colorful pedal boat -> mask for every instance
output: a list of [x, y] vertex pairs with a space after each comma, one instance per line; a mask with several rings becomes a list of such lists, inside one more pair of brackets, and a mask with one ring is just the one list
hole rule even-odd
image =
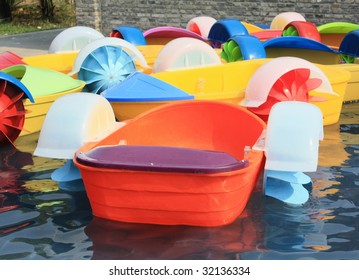
[[[302, 58], [315, 63], [333, 66], [338, 69], [342, 69], [350, 72], [351, 75], [348, 84], [343, 100], [345, 102], [359, 100], [359, 78], [358, 74], [359, 70], [359, 64], [358, 60], [359, 50], [357, 47], [359, 40], [359, 29], [348, 33], [343, 39], [338, 51], [333, 50], [329, 46], [317, 41], [300, 37], [281, 37], [269, 40], [263, 43], [268, 58], [274, 58], [282, 56], [292, 56]], [[346, 56], [351, 57], [351, 63], [343, 63], [343, 57]]]
[[25, 120], [25, 116], [26, 112], [23, 102], [25, 98], [29, 98], [31, 102], [34, 102], [33, 98], [27, 88], [18, 80], [12, 76], [7, 74], [0, 71], [0, 146], [11, 144], [14, 148], [14, 142], [20, 134], [23, 128]]
[[[272, 59], [256, 59], [254, 60], [240, 61], [220, 65], [170, 71], [151, 74], [152, 80], [148, 77], [144, 83], [145, 74], [139, 74], [133, 75], [119, 84], [102, 94], [110, 101], [118, 120], [125, 120], [134, 117], [147, 109], [160, 105], [154, 102], [166, 103], [172, 101], [171, 95], [173, 91], [177, 92], [182, 89], [182, 99], [192, 99], [188, 97], [193, 95], [196, 100], [220, 100], [235, 104], [239, 104], [244, 98], [246, 88], [248, 83], [255, 72], [263, 65], [270, 62]], [[310, 94], [314, 96], [320, 96], [327, 99], [325, 102], [314, 102], [323, 112], [325, 125], [331, 124], [338, 121], [342, 105], [343, 98], [349, 77], [349, 72], [324, 65], [318, 65], [319, 69], [327, 76], [333, 91], [338, 94], [331, 94], [312, 90]], [[160, 91], [159, 95], [155, 97], [154, 93]], [[274, 75], [271, 69], [268, 75]], [[165, 87], [165, 82], [172, 86]], [[277, 73], [277, 80], [281, 75]], [[145, 86], [149, 89], [145, 91]], [[311, 63], [306, 62], [307, 66]]]
[[[163, 72], [151, 74], [151, 76], [166, 82], [194, 96], [196, 100], [219, 100], [235, 104], [239, 104], [244, 98], [245, 94], [245, 90], [249, 81], [258, 68], [272, 59], [253, 59], [255, 60], [238, 61], [219, 65]], [[350, 76], [348, 71], [326, 65], [318, 65], [317, 66], [327, 78], [332, 88], [336, 95], [311, 90], [310, 95], [314, 96], [323, 97], [327, 101], [319, 102], [312, 102], [321, 109], [323, 116], [323, 121], [324, 125], [328, 125], [338, 122], [346, 89]], [[273, 75], [271, 70], [267, 75]], [[256, 82], [261, 83], [261, 81]]]
[[128, 222], [174, 225], [179, 224], [197, 226], [219, 226], [231, 223], [242, 213], [256, 184], [259, 175], [263, 167], [264, 159], [263, 151], [250, 150], [250, 147], [254, 145], [266, 126], [262, 120], [244, 108], [223, 102], [215, 101], [182, 101], [160, 106], [125, 122], [123, 126], [101, 140], [84, 144], [75, 154], [74, 163], [80, 170], [92, 209], [95, 216], [107, 219]]
[[47, 112], [54, 101], [61, 96], [71, 93], [81, 91], [85, 84], [83, 81], [74, 79], [63, 73], [53, 70], [27, 65], [20, 64], [18, 65], [11, 66], [2, 70], [3, 72], [16, 78], [28, 89], [33, 99], [33, 101], [29, 99], [24, 100], [24, 105], [27, 112], [25, 116], [25, 123], [20, 135], [21, 136], [40, 131]]

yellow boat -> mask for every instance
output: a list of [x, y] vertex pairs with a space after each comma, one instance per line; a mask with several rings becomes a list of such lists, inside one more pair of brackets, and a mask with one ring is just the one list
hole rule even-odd
[[[255, 47], [251, 41], [248, 46], [248, 40], [242, 40], [246, 44], [240, 46], [241, 50], [242, 60], [267, 57], [268, 58], [274, 58], [286, 56], [291, 56], [304, 59], [316, 64], [321, 64], [333, 66], [338, 69], [342, 69], [350, 72], [350, 77], [343, 100], [345, 102], [359, 100], [359, 59], [355, 58], [354, 63], [342, 63], [343, 59], [342, 54], [319, 42], [306, 38], [293, 36], [291, 37], [281, 37], [270, 40], [263, 44], [265, 51], [261, 52], [260, 49]], [[144, 69], [145, 74], [146, 73], [156, 72], [154, 66], [159, 53], [167, 46], [159, 45], [136, 46], [146, 59], [147, 63], [153, 68], [149, 69]], [[222, 49], [214, 49], [220, 57], [223, 52]], [[177, 54], [172, 52], [172, 58]], [[221, 57], [222, 62], [225, 63], [227, 62]], [[254, 39], [249, 37], [245, 39]], [[260, 48], [263, 48], [261, 44]]]
[[72, 52], [55, 53], [51, 53], [39, 55], [25, 57], [21, 60], [25, 63], [31, 66], [40, 67], [57, 71], [63, 73], [67, 74], [72, 70], [74, 62], [78, 53], [77, 51], [70, 51]]
[[[57, 71], [65, 74], [69, 74], [73, 69], [79, 51], [72, 51], [71, 52], [55, 53], [50, 53], [25, 57], [21, 60], [26, 64], [32, 66], [44, 68]], [[149, 66], [153, 67], [156, 59], [159, 53], [164, 46], [165, 45], [146, 45], [144, 46], [136, 46], [146, 59]], [[136, 67], [140, 70], [147, 73], [151, 73], [151, 68], [144, 68], [140, 65], [136, 63]], [[75, 74], [72, 78], [77, 78]]]
[[359, 100], [359, 64], [358, 51], [356, 47], [358, 45], [359, 37], [359, 30], [348, 33], [343, 39], [338, 51], [335, 50], [319, 41], [311, 40], [307, 38], [293, 36], [289, 37], [281, 37], [269, 40], [263, 43], [268, 58], [274, 58], [282, 56], [292, 56], [302, 58], [315, 63], [334, 66], [337, 69], [343, 69], [350, 72], [351, 76], [348, 85], [343, 101], [345, 102]]
[[[257, 59], [218, 64], [170, 70], [166, 71], [149, 74], [153, 81], [140, 75], [132, 75], [121, 83], [112, 88], [107, 90], [102, 93], [110, 102], [115, 112], [116, 116], [119, 120], [131, 119], [140, 113], [164, 103], [175, 101], [171, 96], [171, 92], [181, 90], [183, 94], [177, 93], [176, 97], [189, 99], [192, 97], [197, 100], [218, 100], [238, 105], [245, 99], [246, 93], [246, 89], [253, 76], [258, 70], [271, 61], [283, 59], [281, 58], [272, 59], [264, 58], [262, 59]], [[307, 95], [310, 96], [307, 100], [316, 105], [321, 109], [324, 119], [323, 121], [324, 125], [332, 124], [338, 121], [341, 110], [345, 92], [350, 76], [349, 72], [342, 69], [324, 65], [317, 65], [302, 59], [296, 58], [283, 58], [286, 59], [299, 60], [298, 68], [308, 68], [313, 70], [314, 76], [322, 80], [325, 87], [318, 88], [311, 86], [311, 89], [307, 91]], [[281, 72], [273, 73], [277, 69], [270, 69], [264, 78], [257, 81], [258, 85], [262, 83], [270, 78], [274, 82], [289, 70], [282, 69]], [[158, 81], [164, 82], [175, 88], [164, 90], [162, 85], [159, 85]], [[287, 66], [286, 61], [281, 60], [282, 66]], [[160, 98], [154, 98], [156, 92], [160, 94]], [[295, 96], [286, 99], [289, 100], [297, 100]], [[291, 67], [296, 68], [295, 62], [291, 62]], [[266, 94], [265, 91], [271, 90], [267, 88], [260, 94]]]
[[[240, 104], [244, 98], [247, 85], [254, 73], [263, 65], [272, 59], [256, 59], [252, 60], [240, 61], [212, 66], [192, 68], [151, 74], [151, 76], [171, 84], [192, 95], [199, 100], [220, 100], [236, 104]], [[327, 101], [317, 102], [312, 102], [321, 109], [323, 116], [323, 125], [329, 125], [337, 122], [339, 118], [346, 89], [350, 76], [350, 72], [340, 68], [317, 64], [317, 66], [327, 78], [335, 94], [320, 92], [313, 90], [308, 93], [312, 96], [323, 97]], [[272, 73], [267, 73], [269, 77]]]
[[158, 55], [164, 47], [164, 45], [145, 45], [141, 46], [136, 46], [145, 58], [147, 63], [151, 68], [147, 68], [141, 69], [141, 66], [137, 64], [136, 63], [136, 67], [146, 73], [151, 73], [156, 60], [158, 56]]
[[347, 86], [346, 92], [344, 98], [344, 102], [348, 102], [355, 101], [359, 100], [359, 59], [358, 61], [357, 59], [355, 64], [343, 64], [333, 65], [334, 68], [345, 70], [350, 72], [351, 76]]

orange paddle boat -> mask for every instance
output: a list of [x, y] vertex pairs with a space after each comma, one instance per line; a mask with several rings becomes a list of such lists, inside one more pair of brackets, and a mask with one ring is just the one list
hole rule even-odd
[[219, 226], [233, 222], [244, 210], [263, 167], [264, 159], [263, 151], [256, 151], [251, 149], [266, 126], [262, 120], [247, 110], [239, 106], [217, 101], [182, 101], [161, 106], [140, 115], [133, 119], [126, 121], [124, 125], [101, 140], [84, 144], [75, 154], [74, 163], [79, 169], [95, 216], [117, 221], [173, 225], [178, 224], [200, 226]]

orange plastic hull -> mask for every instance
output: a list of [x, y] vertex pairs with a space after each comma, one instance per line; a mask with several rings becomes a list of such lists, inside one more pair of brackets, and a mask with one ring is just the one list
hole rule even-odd
[[79, 165], [89, 199], [95, 216], [118, 221], [143, 223], [175, 225], [180, 224], [200, 226], [218, 226], [231, 223], [242, 213], [254, 188], [262, 167], [263, 159], [263, 152], [253, 152], [249, 166], [238, 171], [212, 175], [192, 175], [176, 173], [161, 173], [103, 169]]
[[244, 159], [249, 161], [248, 166], [232, 171], [207, 174], [202, 173], [160, 172], [144, 170], [139, 171], [119, 169], [99, 166], [94, 167], [78, 161], [75, 155], [74, 162], [80, 170], [91, 206], [95, 216], [112, 220], [127, 222], [174, 225], [211, 226], [219, 226], [231, 223], [240, 215], [246, 206], [263, 167], [264, 159], [263, 151], [251, 150], [244, 155], [244, 147], [254, 145], [265, 127], [265, 123], [253, 114], [242, 108], [231, 104], [207, 101], [187, 101], [162, 106], [128, 121], [125, 125], [98, 142], [88, 143], [80, 148], [76, 153], [85, 153], [101, 146], [128, 145], [154, 145], [178, 147], [225, 152], [240, 160]]

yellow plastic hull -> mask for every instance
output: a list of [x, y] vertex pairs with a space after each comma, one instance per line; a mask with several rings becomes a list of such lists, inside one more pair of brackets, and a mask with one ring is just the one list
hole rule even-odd
[[[164, 46], [165, 45], [161, 44], [157, 45], [152, 45], [136, 46], [145, 58], [147, 63], [150, 67], [153, 67], [155, 63], [157, 57], [160, 52]], [[148, 73], [152, 71], [149, 69], [143, 69]], [[138, 68], [140, 68], [139, 64], [135, 66]]]
[[152, 76], [169, 83], [181, 89], [190, 94], [194, 95], [195, 99], [204, 100], [219, 100], [237, 104], [244, 98], [245, 89], [249, 80], [253, 74], [266, 60], [260, 59], [256, 60], [251, 60], [228, 63], [220, 65], [192, 68], [151, 74]]
[[301, 58], [317, 64], [334, 65], [341, 63], [341, 58], [338, 53], [322, 51], [305, 49], [289, 48], [266, 48], [266, 54], [268, 58], [274, 58], [286, 56], [291, 56]]
[[359, 99], [359, 64], [339, 64], [333, 66], [337, 68], [345, 70], [350, 72], [351, 75], [349, 80], [344, 98], [344, 102], [358, 101]]
[[161, 105], [163, 105], [168, 103], [170, 102], [165, 101], [163, 102], [111, 102], [111, 105], [115, 114], [116, 119], [120, 121], [131, 119], [142, 113], [150, 110]]
[[[152, 76], [167, 82], [195, 96], [195, 99], [202, 100], [219, 100], [237, 104], [244, 98], [246, 86], [254, 72], [264, 63], [269, 59], [256, 59], [252, 60], [242, 61], [213, 66], [193, 68], [152, 74]], [[327, 65], [317, 65], [329, 79], [333, 89], [338, 95], [325, 94], [311, 91], [309, 95], [325, 97], [327, 100], [323, 102], [313, 102], [321, 109], [323, 116], [323, 121], [324, 125], [328, 125], [336, 123], [339, 118], [348, 82], [350, 78], [350, 71]]]
[[70, 93], [79, 92], [83, 89], [83, 85], [79, 87], [72, 90], [50, 95], [37, 98], [34, 103], [31, 103], [29, 99], [24, 100], [24, 105], [27, 112], [25, 116], [25, 120], [23, 129], [20, 134], [20, 136], [29, 135], [27, 134], [35, 133], [40, 131], [44, 121], [47, 113], [54, 101], [60, 97]]
[[27, 64], [31, 66], [33, 66], [40, 67], [57, 71], [63, 73], [67, 74], [72, 71], [73, 65], [77, 56], [78, 52], [65, 52], [63, 53], [45, 54], [41, 55], [31, 56], [23, 58], [23, 61]]

